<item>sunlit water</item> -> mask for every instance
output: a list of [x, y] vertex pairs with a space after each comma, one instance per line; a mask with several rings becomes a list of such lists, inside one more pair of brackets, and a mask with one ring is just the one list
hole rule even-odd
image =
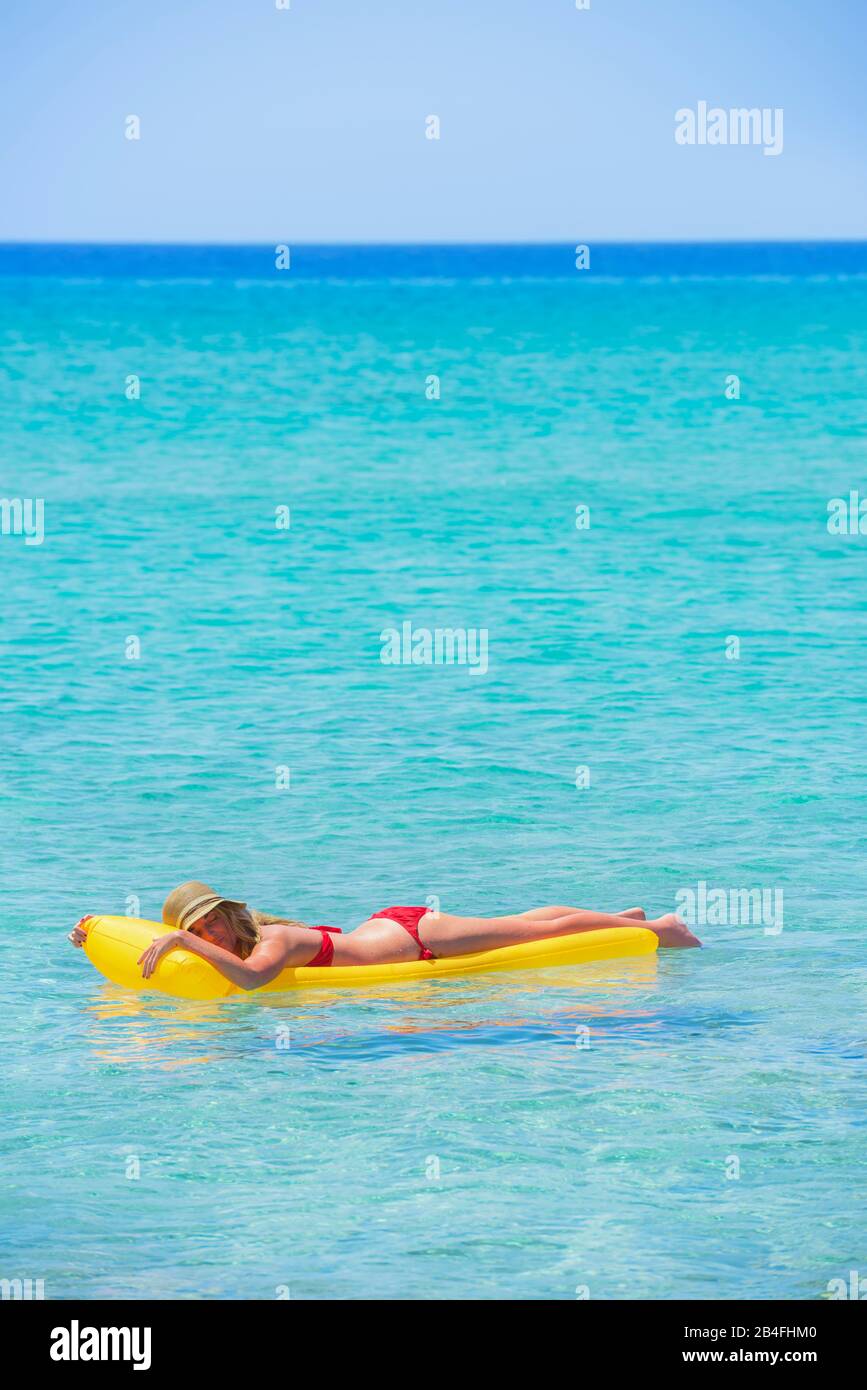
[[[282, 279], [252, 252], [75, 258], [59, 250], [0, 254], [0, 366], [5, 496], [45, 498], [45, 542], [0, 535], [3, 582], [0, 842], [3, 857], [0, 1277], [44, 1278], [48, 1297], [436, 1298], [827, 1297], [828, 1281], [867, 1268], [863, 1213], [865, 1174], [864, 741], [867, 538], [828, 535], [827, 500], [867, 486], [867, 257], [851, 248], [703, 255], [692, 248], [606, 262], [596, 279], [534, 253], [522, 279], [520, 254], [305, 259]], [[438, 894], [447, 910], [496, 914], [547, 902], [665, 912], [690, 885], [783, 890], [783, 931], [755, 922], [699, 926], [709, 949], [632, 963], [394, 988], [188, 1004], [109, 987], [63, 937], [84, 911], [158, 913], [168, 888], [195, 875], [265, 908], [350, 927], [373, 910]], [[379, 633], [408, 619], [415, 625], [488, 629], [490, 670], [383, 665]], [[741, 399], [725, 399], [728, 375], [741, 377]], [[276, 507], [291, 507], [291, 529], [275, 528]], [[578, 505], [590, 506], [590, 530], [575, 529]]]

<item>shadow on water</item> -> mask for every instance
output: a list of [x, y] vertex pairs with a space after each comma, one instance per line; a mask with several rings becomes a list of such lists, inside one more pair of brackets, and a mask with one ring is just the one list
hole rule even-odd
[[90, 1042], [94, 1061], [102, 1064], [155, 1066], [168, 1070], [272, 1053], [275, 1048], [292, 1053], [295, 1060], [375, 1060], [402, 1053], [447, 1052], [454, 1048], [511, 1046], [538, 1043], [578, 1046], [628, 1033], [634, 1041], [651, 1040], [669, 1021], [652, 1000], [658, 973], [654, 957], [541, 972], [511, 972], [479, 979], [438, 980], [372, 988], [247, 996], [207, 1003], [171, 999], [152, 993], [140, 995], [106, 983], [87, 1007], [92, 1023]]
[[661, 1038], [751, 1025], [752, 1017], [684, 1007], [675, 1000], [656, 997], [657, 963], [656, 956], [541, 972], [516, 972], [469, 979], [428, 981], [361, 989], [241, 996], [215, 1002], [182, 1001], [151, 993], [141, 995], [106, 983], [88, 1007], [94, 1025], [90, 1039], [95, 1063], [155, 1067], [168, 1070], [266, 1057], [280, 1050], [296, 1062], [378, 1061], [400, 1054], [445, 1053], [457, 1049], [550, 1045], [578, 1047], [628, 1040], [643, 1047], [657, 1044]]

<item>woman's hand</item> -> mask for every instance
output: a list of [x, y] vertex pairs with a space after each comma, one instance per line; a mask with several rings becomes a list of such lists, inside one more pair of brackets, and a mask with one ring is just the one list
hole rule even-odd
[[75, 947], [83, 947], [87, 937], [87, 933], [83, 929], [83, 924], [90, 920], [93, 915], [91, 914], [83, 917], [68, 935], [68, 939]]
[[148, 979], [154, 972], [162, 956], [174, 948], [186, 944], [188, 940], [188, 934], [180, 930], [173, 930], [164, 936], [157, 938], [145, 952], [139, 958], [137, 963], [141, 965], [143, 978]]

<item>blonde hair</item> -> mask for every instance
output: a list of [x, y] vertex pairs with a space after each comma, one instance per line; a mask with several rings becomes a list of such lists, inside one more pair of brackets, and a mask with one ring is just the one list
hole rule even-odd
[[261, 925], [284, 924], [310, 930], [309, 924], [302, 921], [281, 916], [260, 912], [254, 909], [242, 908], [232, 903], [224, 902], [219, 906], [240, 943], [241, 959], [246, 959], [261, 939]]
[[233, 932], [239, 944], [241, 959], [246, 959], [261, 939], [261, 934], [256, 917], [250, 910], [237, 904], [224, 901], [220, 903], [219, 909]]

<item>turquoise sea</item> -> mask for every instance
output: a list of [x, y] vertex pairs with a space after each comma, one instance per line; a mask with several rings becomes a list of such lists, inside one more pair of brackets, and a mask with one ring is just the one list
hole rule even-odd
[[[44, 500], [44, 540], [2, 534], [0, 841], [2, 866], [0, 1278], [44, 1279], [46, 1297], [324, 1299], [822, 1298], [854, 1268], [867, 1277], [864, 939], [867, 536], [828, 533], [828, 500], [867, 488], [867, 246], [602, 247], [579, 273], [572, 248], [298, 248], [289, 271], [275, 271], [273, 248], [0, 248], [0, 394], [4, 498]], [[374, 910], [437, 895], [446, 911], [495, 914], [547, 903], [667, 912], [688, 888], [782, 892], [783, 920], [715, 920], [696, 926], [708, 949], [595, 968], [199, 1005], [109, 987], [64, 936], [85, 911], [158, 916], [167, 890], [193, 876], [266, 909], [350, 928]], [[382, 664], [380, 633], [403, 624], [488, 631], [488, 668]]]

